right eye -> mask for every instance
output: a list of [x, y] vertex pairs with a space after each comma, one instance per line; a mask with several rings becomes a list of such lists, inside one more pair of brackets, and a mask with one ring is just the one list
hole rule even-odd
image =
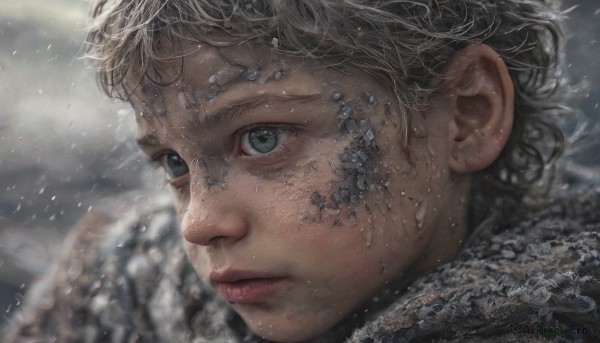
[[184, 161], [178, 154], [174, 153], [168, 153], [160, 157], [159, 160], [160, 164], [166, 172], [171, 179], [175, 179], [186, 175], [189, 171], [187, 164]]

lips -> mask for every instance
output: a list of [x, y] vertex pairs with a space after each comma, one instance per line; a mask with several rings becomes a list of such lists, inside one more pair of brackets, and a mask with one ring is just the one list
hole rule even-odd
[[254, 272], [242, 271], [227, 271], [223, 273], [218, 273], [214, 272], [210, 274], [210, 280], [224, 300], [229, 302], [246, 303], [254, 302], [273, 294], [279, 290], [281, 286], [281, 282], [285, 277], [272, 276]]

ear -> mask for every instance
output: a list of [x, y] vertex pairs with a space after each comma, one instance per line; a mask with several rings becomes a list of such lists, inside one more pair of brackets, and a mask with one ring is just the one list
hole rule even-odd
[[488, 46], [480, 44], [476, 44], [467, 47], [456, 54], [451, 61], [446, 72], [446, 83], [442, 90], [442, 96], [445, 110], [450, 112], [448, 143], [450, 148], [449, 161], [449, 169], [456, 173], [469, 173], [482, 170], [494, 162], [506, 144], [511, 131], [514, 113], [514, 87], [506, 66], [504, 62], [494, 50]]

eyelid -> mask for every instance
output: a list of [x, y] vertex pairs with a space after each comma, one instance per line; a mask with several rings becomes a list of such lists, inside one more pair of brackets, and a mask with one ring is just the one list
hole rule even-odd
[[158, 151], [151, 154], [147, 157], [148, 163], [153, 164], [158, 167], [162, 167], [162, 163], [160, 161], [164, 156], [170, 153], [174, 153], [177, 154], [176, 152], [169, 149], [165, 149]]
[[246, 126], [236, 131], [234, 135], [238, 135], [240, 136], [248, 132], [258, 128], [270, 128], [275, 129], [292, 130], [294, 126], [293, 124], [279, 123], [256, 123], [258, 124], [254, 124]]

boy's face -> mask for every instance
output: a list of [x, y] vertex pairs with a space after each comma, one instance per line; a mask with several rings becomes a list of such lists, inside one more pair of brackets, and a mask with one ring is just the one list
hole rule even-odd
[[411, 129], [416, 137], [410, 148], [411, 160], [407, 159], [401, 144], [403, 136], [393, 94], [362, 72], [344, 74], [310, 61], [287, 57], [244, 45], [219, 49], [204, 45], [184, 58], [182, 78], [174, 84], [160, 88], [143, 82], [130, 97], [138, 118], [141, 149], [165, 168], [174, 191], [185, 245], [191, 263], [199, 274], [245, 321], [252, 330], [265, 338], [278, 341], [297, 341], [311, 338], [325, 331], [368, 302], [375, 293], [400, 278], [408, 278], [435, 265], [454, 254], [464, 233], [465, 196], [469, 180], [451, 177], [447, 164], [448, 147], [444, 111], [434, 106], [422, 117], [416, 118]]

